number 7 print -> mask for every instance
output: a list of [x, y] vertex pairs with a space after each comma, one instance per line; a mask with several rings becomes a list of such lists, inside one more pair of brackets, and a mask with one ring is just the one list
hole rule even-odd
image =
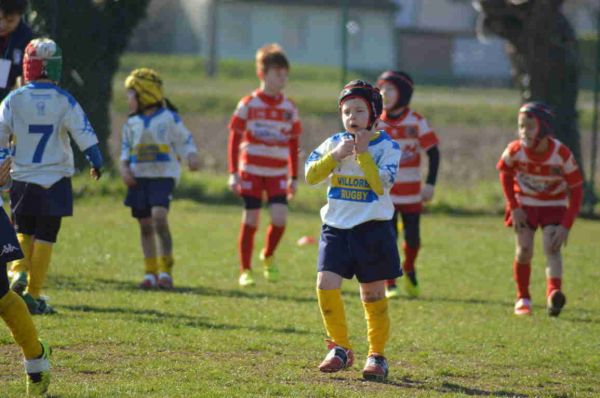
[[53, 131], [53, 125], [29, 125], [29, 133], [32, 134], [42, 134], [42, 135], [34, 153], [32, 161], [34, 163], [40, 163], [42, 159], [43, 154], [48, 141]]

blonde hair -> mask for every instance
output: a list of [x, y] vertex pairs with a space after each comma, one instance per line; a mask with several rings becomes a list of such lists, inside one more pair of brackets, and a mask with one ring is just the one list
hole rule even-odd
[[275, 67], [290, 69], [289, 62], [285, 53], [283, 49], [279, 44], [275, 43], [269, 43], [258, 49], [256, 53], [256, 70], [259, 74], [267, 72], [270, 68]]

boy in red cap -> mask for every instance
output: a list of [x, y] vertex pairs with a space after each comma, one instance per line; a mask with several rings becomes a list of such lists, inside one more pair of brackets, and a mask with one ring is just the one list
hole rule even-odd
[[582, 177], [573, 155], [567, 147], [552, 136], [555, 128], [555, 116], [546, 104], [539, 102], [529, 102], [520, 107], [518, 118], [518, 131], [519, 139], [510, 143], [503, 153], [497, 165], [507, 205], [505, 222], [507, 226], [512, 226], [516, 233], [516, 257], [513, 264], [514, 279], [517, 285], [517, 299], [514, 309], [515, 315], [531, 315], [532, 309], [529, 288], [534, 237], [537, 227], [542, 227], [544, 252], [547, 260], [546, 270], [547, 284], [546, 294], [548, 315], [557, 317], [566, 303], [566, 298], [562, 291], [563, 262], [560, 250], [562, 245], [566, 245], [568, 234], [580, 209], [583, 194]]

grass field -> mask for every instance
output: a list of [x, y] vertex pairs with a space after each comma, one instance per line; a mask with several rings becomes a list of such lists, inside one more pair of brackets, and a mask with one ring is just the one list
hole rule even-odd
[[[512, 315], [514, 287], [511, 278], [513, 234], [502, 226], [501, 217], [430, 214], [423, 218], [423, 250], [419, 262], [423, 294], [419, 300], [400, 299], [391, 303], [392, 335], [387, 349], [391, 370], [388, 384], [361, 381], [360, 372], [366, 352], [366, 329], [355, 280], [344, 284], [344, 299], [358, 362], [353, 369], [333, 375], [320, 374], [315, 368], [325, 354], [324, 334], [314, 292], [316, 246], [297, 247], [294, 242], [303, 235], [319, 235], [320, 221], [312, 205], [296, 206], [277, 257], [284, 272], [282, 282], [270, 286], [259, 277], [257, 287], [242, 290], [236, 285], [237, 269], [236, 241], [241, 207], [213, 194], [219, 189], [208, 184], [201, 201], [182, 199], [174, 201], [171, 216], [177, 262], [176, 275], [177, 289], [173, 292], [143, 292], [136, 289], [142, 270], [137, 228], [116, 191], [77, 200], [75, 217], [66, 219], [54, 255], [46, 291], [60, 314], [34, 318], [42, 336], [54, 346], [52, 397], [337, 397], [449, 397], [474, 396], [525, 397], [600, 397], [600, 320], [598, 224], [584, 219], [576, 223], [565, 254], [567, 308], [557, 320], [548, 318], [543, 308], [543, 258], [538, 244], [532, 279], [534, 316], [522, 320]], [[25, 389], [19, 352], [4, 327], [0, 329], [0, 397], [19, 397]], [[261, 247], [266, 216], [255, 243]], [[319, 196], [319, 190], [301, 195], [301, 200]]]

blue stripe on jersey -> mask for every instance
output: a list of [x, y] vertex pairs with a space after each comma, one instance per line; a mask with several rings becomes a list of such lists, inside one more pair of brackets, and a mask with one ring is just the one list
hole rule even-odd
[[176, 112], [169, 110], [169, 112], [172, 116], [174, 121], [176, 124], [181, 122], [181, 118], [180, 117]]
[[343, 188], [335, 187], [331, 187], [328, 192], [328, 196], [330, 199], [334, 199], [355, 202], [364, 202], [369, 203], [373, 202], [378, 201], [378, 196], [372, 190], [354, 189]]
[[144, 115], [143, 113], [139, 113], [138, 116], [143, 120], [145, 129], [146, 128], [148, 128], [152, 119], [158, 116], [164, 112], [166, 108], [160, 107], [162, 108], [159, 108], [153, 113], [149, 115]]
[[168, 162], [172, 159], [170, 159], [170, 155], [167, 153], [158, 153], [151, 157], [146, 156], [146, 157], [139, 160], [137, 155], [134, 155], [130, 156], [130, 164], [139, 163], [163, 162]]
[[53, 89], [66, 97], [71, 107], [73, 107], [78, 103], [73, 96], [65, 90], [52, 83], [44, 82], [30, 82], [26, 87], [37, 89]]

